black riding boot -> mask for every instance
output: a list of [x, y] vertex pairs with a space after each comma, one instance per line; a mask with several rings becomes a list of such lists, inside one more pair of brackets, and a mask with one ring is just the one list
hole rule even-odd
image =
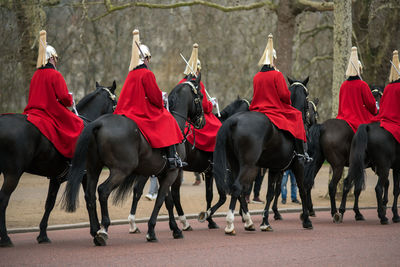
[[295, 148], [296, 156], [297, 156], [305, 160], [305, 162], [309, 162], [313, 161], [313, 158], [310, 157], [307, 152], [307, 143], [306, 143], [299, 139], [295, 139]]
[[189, 165], [185, 162], [183, 162], [176, 151], [176, 149], [175, 145], [172, 145], [167, 148], [167, 156], [168, 166], [170, 169], [179, 168]]

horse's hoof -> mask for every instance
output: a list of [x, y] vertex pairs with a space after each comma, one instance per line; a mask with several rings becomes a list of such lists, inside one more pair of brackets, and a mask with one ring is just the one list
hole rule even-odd
[[158, 240], [155, 235], [151, 235], [147, 234], [146, 236], [146, 240], [149, 242], [158, 242]]
[[203, 212], [205, 211], [201, 212], [200, 212], [198, 216], [198, 221], [201, 222], [205, 222], [205, 221], [207, 218], [207, 212]]
[[96, 246], [106, 246], [106, 242], [108, 238], [105, 234], [101, 233], [99, 233], [94, 237], [93, 241]]
[[1, 240], [0, 243], [0, 247], [12, 247], [14, 246], [13, 243], [12, 243], [10, 238], [5, 239], [7, 240]]
[[274, 215], [274, 219], [277, 220], [282, 220], [283, 219], [280, 213], [278, 213]]
[[273, 228], [269, 225], [263, 224], [260, 226], [260, 230], [265, 232], [269, 231], [267, 232], [273, 232]]
[[193, 228], [189, 225], [188, 227], [181, 229], [184, 231], [193, 231]]
[[398, 216], [394, 216], [392, 219], [393, 223], [399, 223], [400, 221], [400, 217]]
[[361, 214], [357, 215], [355, 215], [355, 220], [358, 221], [365, 221], [365, 219], [363, 215]]
[[309, 230], [313, 229], [313, 226], [311, 221], [304, 221], [303, 224], [303, 228], [306, 229], [311, 229]]
[[178, 230], [180, 231], [174, 231], [173, 234], [173, 238], [176, 239], [183, 239], [184, 237], [183, 233], [181, 232], [183, 231]]
[[142, 232], [138, 229], [140, 228], [135, 227], [137, 228], [131, 229], [130, 228], [129, 233], [132, 234], [140, 233]]
[[208, 228], [211, 229], [219, 229], [219, 226], [213, 221], [212, 221], [208, 223]]
[[316, 214], [314, 210], [313, 210], [309, 212], [309, 216], [314, 217], [316, 217]]
[[51, 240], [46, 236], [40, 236], [40, 235], [36, 238], [38, 243], [40, 244], [47, 243], [51, 243]]
[[335, 213], [333, 216], [333, 222], [339, 224], [337, 223], [341, 223], [343, 219], [343, 215], [338, 213]]
[[251, 226], [245, 227], [246, 232], [247, 231], [255, 231], [255, 227], [254, 224], [249, 225]]
[[380, 222], [382, 225], [386, 225], [389, 224], [389, 220], [385, 217], [384, 218], [380, 220]]
[[233, 230], [229, 232], [225, 231], [225, 234], [228, 235], [235, 236], [236, 235], [236, 231], [234, 230]]

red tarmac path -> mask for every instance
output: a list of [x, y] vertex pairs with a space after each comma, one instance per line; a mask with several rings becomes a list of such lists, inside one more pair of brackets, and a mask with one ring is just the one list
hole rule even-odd
[[[12, 234], [10, 235], [15, 247], [0, 249], [0, 266], [156, 266], [303, 266], [400, 266], [400, 224], [380, 225], [375, 209], [361, 210], [367, 220], [363, 222], [355, 222], [353, 210], [348, 210], [342, 224], [333, 224], [328, 211], [317, 211], [317, 217], [312, 218], [314, 230], [304, 230], [299, 219], [299, 213], [283, 213], [283, 221], [269, 220], [275, 232], [260, 232], [261, 215], [253, 215], [252, 218], [257, 228], [255, 232], [244, 231], [240, 218], [235, 216], [236, 237], [224, 235], [225, 217], [215, 219], [221, 228], [217, 230], [208, 230], [206, 222], [202, 224], [194, 220], [189, 220], [195, 231], [184, 233], [185, 239], [174, 240], [168, 226], [168, 222], [158, 222], [156, 228], [159, 243], [148, 243], [145, 239], [147, 224], [139, 224], [142, 233], [134, 235], [128, 233], [128, 225], [112, 225], [109, 229], [109, 239], [106, 247], [94, 247], [88, 228], [50, 231], [49, 236], [54, 243], [41, 245], [36, 243], [37, 232]], [[389, 208], [386, 215], [391, 219], [392, 213]]]

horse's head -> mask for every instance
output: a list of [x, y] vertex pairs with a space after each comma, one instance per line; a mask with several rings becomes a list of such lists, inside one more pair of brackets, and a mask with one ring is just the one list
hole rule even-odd
[[379, 105], [381, 98], [383, 94], [384, 88], [383, 86], [375, 85], [371, 85], [370, 88], [371, 88], [371, 92], [375, 99], [376, 103], [376, 105], [379, 111]]
[[113, 112], [117, 104], [115, 93], [116, 87], [116, 83], [114, 80], [112, 86], [108, 87], [103, 86], [96, 82], [96, 90], [93, 92], [85, 96], [77, 105], [77, 109], [80, 116], [84, 120], [89, 122], [94, 120], [100, 116], [104, 114], [111, 113]]
[[247, 111], [249, 110], [250, 102], [252, 102], [245, 99], [241, 99], [238, 95], [238, 98], [227, 106], [220, 112], [221, 116], [219, 119], [222, 122], [234, 114], [243, 111]]
[[203, 128], [205, 124], [204, 114], [202, 105], [203, 97], [200, 86], [201, 74], [199, 74], [195, 81], [191, 75], [187, 78], [187, 82], [182, 83], [177, 85], [171, 92], [168, 97], [169, 107], [171, 112], [177, 120], [180, 127], [182, 130], [185, 126], [186, 121], [197, 129]]
[[290, 83], [289, 90], [291, 93], [291, 100], [292, 106], [302, 112], [303, 117], [303, 121], [306, 125], [307, 120], [307, 116], [309, 116], [309, 107], [308, 100], [309, 92], [306, 86], [309, 80], [308, 76], [304, 81], [292, 80], [292, 79], [288, 77], [289, 85]]

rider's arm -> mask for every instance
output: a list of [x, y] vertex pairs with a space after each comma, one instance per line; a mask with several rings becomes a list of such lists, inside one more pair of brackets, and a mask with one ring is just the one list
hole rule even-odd
[[73, 105], [73, 100], [71, 94], [70, 95], [66, 84], [64, 79], [60, 73], [56, 73], [52, 82], [52, 85], [54, 89], [56, 96], [59, 102], [66, 107], [69, 107]]
[[143, 76], [143, 80], [142, 80], [145, 91], [146, 96], [149, 102], [155, 106], [159, 108], [163, 108], [163, 106], [162, 93], [157, 84], [156, 81], [154, 74], [152, 72], [148, 72]]
[[363, 102], [365, 106], [370, 113], [374, 115], [377, 113], [377, 110], [375, 98], [374, 98], [368, 85], [366, 84], [364, 84], [362, 88], [362, 94]]
[[281, 101], [286, 104], [291, 105], [290, 95], [290, 91], [288, 89], [286, 82], [282, 73], [278, 72], [278, 75], [276, 76], [275, 83], [277, 90], [278, 95]]
[[211, 102], [211, 101], [208, 100], [207, 97], [203, 83], [200, 83], [202, 95], [203, 95], [203, 99], [202, 104], [204, 113], [208, 113], [207, 114], [212, 112], [213, 106]]

